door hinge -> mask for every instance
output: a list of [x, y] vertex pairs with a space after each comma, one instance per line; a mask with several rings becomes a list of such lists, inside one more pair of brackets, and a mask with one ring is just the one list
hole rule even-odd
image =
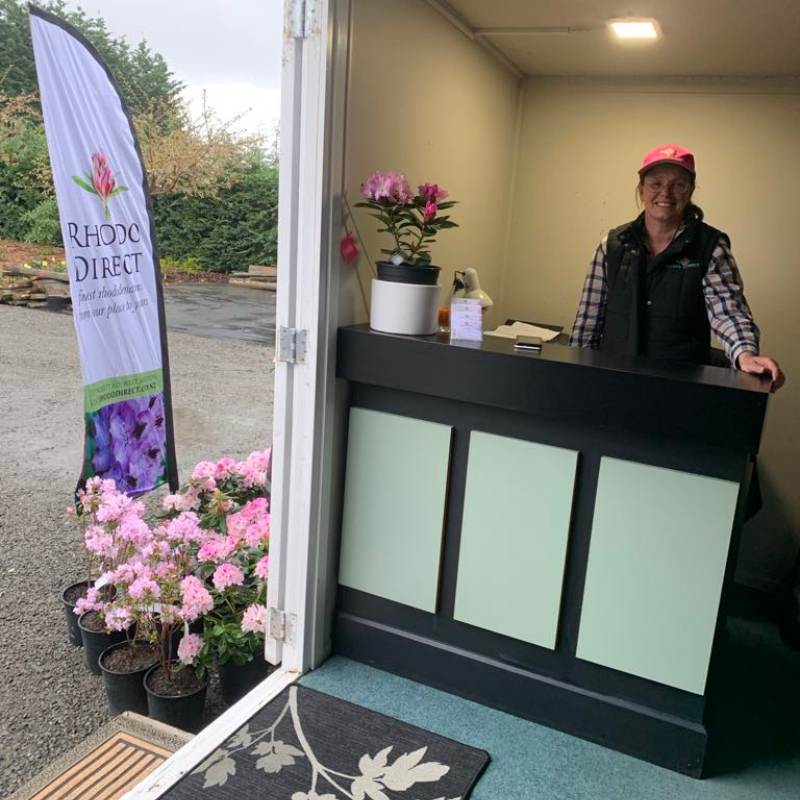
[[277, 361], [286, 363], [303, 364], [305, 360], [308, 335], [308, 331], [304, 329], [300, 329], [279, 327], [277, 338]]
[[292, 645], [295, 643], [295, 634], [297, 619], [295, 614], [288, 613], [282, 610], [271, 607], [268, 610], [268, 634], [270, 638]]
[[318, 0], [295, 0], [292, 13], [292, 33], [293, 37], [298, 39], [307, 38], [312, 32], [317, 22], [318, 6]]

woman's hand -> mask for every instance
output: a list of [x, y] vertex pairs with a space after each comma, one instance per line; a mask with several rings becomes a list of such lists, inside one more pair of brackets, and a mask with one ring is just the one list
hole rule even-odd
[[772, 378], [771, 392], [776, 392], [785, 384], [785, 377], [778, 364], [774, 359], [764, 356], [758, 356], [750, 352], [743, 352], [738, 359], [738, 368], [742, 371], [752, 374], [761, 375], [770, 374]]

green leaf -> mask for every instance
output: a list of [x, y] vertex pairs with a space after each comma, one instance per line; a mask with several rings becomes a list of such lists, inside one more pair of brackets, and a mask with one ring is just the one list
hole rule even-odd
[[94, 188], [94, 187], [85, 182], [83, 179], [78, 176], [72, 176], [73, 181], [80, 187], [85, 190], [94, 194], [98, 194]]
[[122, 192], [127, 191], [128, 191], [128, 187], [126, 186], [119, 186], [113, 190], [110, 194], [109, 197], [113, 197]]

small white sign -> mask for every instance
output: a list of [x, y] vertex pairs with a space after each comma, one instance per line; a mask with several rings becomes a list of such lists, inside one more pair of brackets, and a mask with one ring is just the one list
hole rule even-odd
[[450, 315], [450, 340], [482, 341], [483, 336], [481, 307], [478, 299], [456, 298], [451, 300]]

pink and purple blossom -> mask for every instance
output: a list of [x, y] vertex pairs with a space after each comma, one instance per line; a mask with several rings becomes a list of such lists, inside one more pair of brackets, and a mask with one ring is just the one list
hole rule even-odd
[[404, 175], [389, 171], [385, 175], [380, 172], [373, 173], [361, 187], [361, 194], [371, 201], [387, 205], [398, 205], [402, 206], [409, 205], [413, 199], [411, 187]]

